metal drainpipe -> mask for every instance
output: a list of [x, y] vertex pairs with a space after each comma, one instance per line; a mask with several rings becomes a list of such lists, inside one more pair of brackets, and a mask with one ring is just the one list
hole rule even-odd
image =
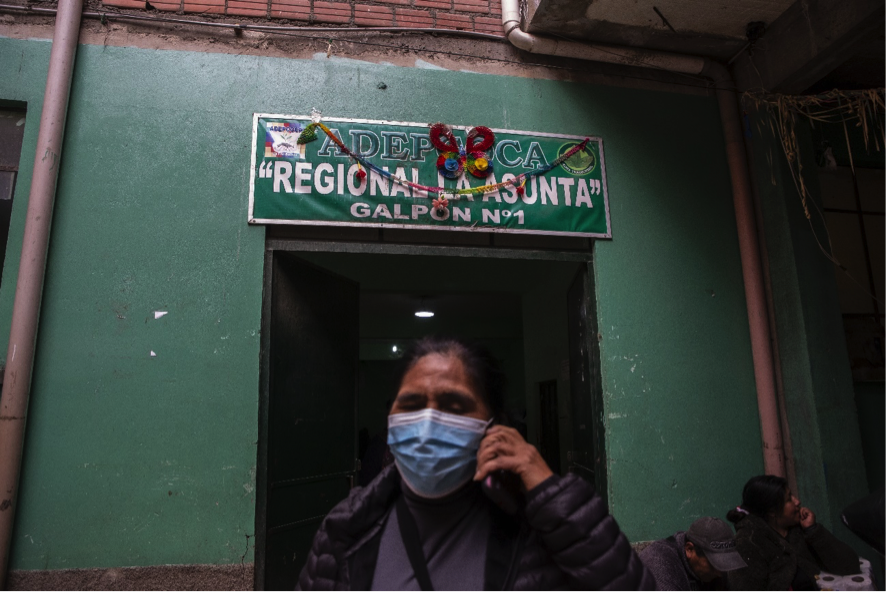
[[758, 235], [767, 304], [775, 373], [775, 380], [786, 468], [786, 479], [791, 490], [797, 492], [798, 488], [790, 428], [788, 422], [785, 392], [780, 353], [778, 347], [778, 335], [776, 319], [768, 245], [765, 232], [765, 221], [763, 217], [763, 207], [756, 175], [753, 157], [753, 144], [749, 130], [745, 130], [744, 138], [746, 159], [748, 163]]
[[83, 0], [59, 0], [34, 163], [14, 303], [2, 393], [0, 397], [0, 563], [0, 583], [5, 589], [12, 532], [17, 505], [17, 493], [27, 415], [29, 395], [51, 221], [62, 147], [71, 79], [79, 35]]
[[759, 413], [761, 424], [764, 471], [769, 474], [786, 477], [782, 432], [780, 423], [775, 384], [772, 346], [755, 216], [737, 100], [731, 76], [724, 66], [707, 58], [632, 48], [572, 42], [539, 37], [526, 33], [520, 29], [521, 19], [518, 0], [502, 0], [502, 21], [505, 35], [514, 46], [529, 52], [640, 67], [647, 67], [704, 76], [713, 81], [720, 112], [728, 164], [731, 178], [751, 341]]
[[724, 66], [709, 59], [702, 73], [714, 82], [718, 101], [732, 185], [751, 340], [758, 404], [761, 426], [765, 473], [786, 478], [783, 438], [780, 422], [775, 377], [772, 337], [770, 331], [764, 278], [753, 199], [749, 178], [749, 172], [740, 120], [739, 107], [731, 77]]

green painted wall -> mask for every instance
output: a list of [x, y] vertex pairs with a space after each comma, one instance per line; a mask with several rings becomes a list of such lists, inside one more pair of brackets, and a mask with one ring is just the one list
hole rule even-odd
[[[832, 264], [821, 252], [817, 240], [827, 245], [826, 231], [821, 218], [811, 202], [812, 222], [805, 217], [799, 196], [779, 144], [764, 130], [754, 136], [754, 171], [766, 220], [765, 229], [768, 246], [787, 411], [797, 473], [798, 495], [803, 503], [813, 509], [821, 522], [852, 545], [859, 541], [846, 530], [838, 516], [843, 508], [868, 492], [853, 384]], [[801, 160], [807, 168], [804, 178], [810, 192], [810, 200], [820, 204], [818, 175], [814, 168], [814, 149], [809, 127], [797, 125]], [[766, 130], [766, 125], [753, 125], [751, 129]], [[858, 551], [869, 554], [869, 550], [859, 544]], [[776, 155], [771, 165], [768, 160], [769, 153]]]
[[607, 158], [614, 240], [595, 243], [595, 266], [609, 485], [610, 509], [632, 540], [648, 540], [686, 529], [695, 518], [706, 515], [721, 516], [740, 501], [740, 492], [748, 477], [762, 473], [762, 454], [745, 303], [731, 193], [716, 102], [674, 95], [653, 95], [607, 122], [607, 149], [618, 147], [618, 160]]
[[865, 462], [865, 466], [869, 489], [874, 490], [886, 484], [886, 438], [883, 427], [886, 416], [886, 395], [883, 382], [858, 382], [854, 384], [855, 400], [858, 412], [860, 433]]
[[[248, 178], [249, 122], [236, 116], [255, 107], [243, 96], [208, 102], [199, 97], [228, 95], [230, 83], [219, 88], [218, 56], [202, 56], [81, 46], [75, 69], [48, 263], [11, 566], [21, 569], [251, 561], [256, 455], [259, 327], [264, 229], [247, 227], [243, 190]], [[42, 41], [3, 41], [0, 48], [0, 97], [28, 102], [28, 118], [14, 222], [0, 302], [4, 343], [8, 328], [21, 233], [50, 44]], [[169, 312], [155, 321], [154, 311]]]
[[[667, 536], [701, 514], [721, 515], [736, 502], [745, 479], [762, 470], [755, 396], [732, 205], [716, 103], [710, 98], [542, 80], [384, 66], [346, 60], [293, 60], [82, 45], [78, 55], [48, 268], [13, 560], [17, 569], [250, 561], [254, 517], [253, 476], [256, 448], [263, 229], [245, 225], [251, 116], [254, 111], [304, 113], [316, 106], [331, 116], [461, 123], [550, 132], [595, 134], [604, 138], [614, 238], [595, 247], [612, 511], [633, 541]], [[45, 41], [0, 39], [0, 99], [26, 101], [29, 109], [21, 179], [29, 178], [49, 46]], [[0, 335], [7, 334], [17, 249], [11, 248], [0, 298]], [[20, 240], [27, 182], [18, 185], [12, 241]], [[170, 313], [154, 321], [157, 309]]]

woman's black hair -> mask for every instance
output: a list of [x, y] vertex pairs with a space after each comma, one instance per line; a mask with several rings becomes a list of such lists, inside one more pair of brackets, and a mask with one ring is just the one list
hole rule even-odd
[[505, 396], [506, 378], [497, 360], [484, 346], [456, 338], [429, 336], [417, 341], [404, 354], [400, 381], [421, 358], [428, 355], [435, 354], [457, 357], [464, 365], [468, 375], [480, 394], [492, 417], [498, 422], [505, 421]]
[[[745, 484], [742, 495], [741, 510], [765, 520], [772, 513], [779, 514], [785, 505], [785, 498], [788, 487], [787, 481], [783, 478], [772, 475], [761, 475], [752, 478]], [[727, 518], [734, 523], [742, 519], [745, 514], [738, 509], [732, 509], [727, 514]]]

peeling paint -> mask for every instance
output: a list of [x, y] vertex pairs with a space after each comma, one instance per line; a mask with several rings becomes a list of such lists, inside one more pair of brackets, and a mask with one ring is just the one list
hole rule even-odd
[[610, 420], [615, 419], [625, 418], [629, 416], [627, 414], [617, 413], [609, 413], [608, 417]]
[[317, 52], [312, 55], [312, 59], [318, 61], [329, 61], [338, 64], [367, 65], [378, 65], [378, 63], [365, 60], [361, 60], [352, 58], [348, 58], [333, 56], [324, 51], [325, 52]]
[[430, 63], [420, 59], [416, 59], [415, 63], [415, 67], [425, 69], [431, 70], [448, 71], [446, 68]]

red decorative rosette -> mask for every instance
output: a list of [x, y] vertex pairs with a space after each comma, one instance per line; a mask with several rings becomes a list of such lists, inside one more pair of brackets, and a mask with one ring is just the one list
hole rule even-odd
[[492, 164], [489, 160], [485, 152], [472, 152], [467, 155], [465, 168], [474, 176], [480, 178], [486, 178], [492, 173]]
[[442, 123], [436, 123], [430, 126], [430, 138], [433, 145], [440, 153], [437, 160], [437, 167], [440, 174], [449, 179], [456, 179], [460, 178], [464, 171], [465, 158], [463, 154], [460, 154], [458, 143], [450, 127]]
[[457, 141], [451, 129], [448, 125], [438, 122], [430, 126], [430, 139], [434, 147], [441, 152], [453, 152], [458, 153], [459, 149]]
[[483, 126], [478, 126], [473, 128], [468, 132], [466, 144], [466, 167], [469, 173], [478, 178], [487, 178], [492, 172], [493, 168], [491, 160], [486, 151], [493, 146], [495, 139], [493, 132], [487, 127]]
[[513, 187], [515, 187], [517, 195], [521, 196], [525, 195], [525, 186], [526, 180], [522, 175], [511, 180], [510, 182]]
[[436, 165], [439, 171], [444, 177], [451, 179], [456, 179], [460, 178], [464, 171], [464, 157], [455, 152], [443, 152], [438, 157]]
[[442, 123], [435, 123], [430, 126], [430, 137], [432, 144], [440, 153], [437, 160], [437, 167], [441, 175], [449, 179], [459, 179], [466, 169], [474, 176], [478, 178], [487, 178], [492, 172], [492, 165], [490, 157], [486, 152], [493, 146], [495, 139], [493, 132], [487, 127], [483, 126], [475, 127], [468, 131], [465, 150], [461, 150], [455, 137], [450, 127]]
[[493, 146], [495, 139], [492, 130], [484, 126], [478, 126], [471, 129], [467, 134], [466, 152], [484, 152]]

